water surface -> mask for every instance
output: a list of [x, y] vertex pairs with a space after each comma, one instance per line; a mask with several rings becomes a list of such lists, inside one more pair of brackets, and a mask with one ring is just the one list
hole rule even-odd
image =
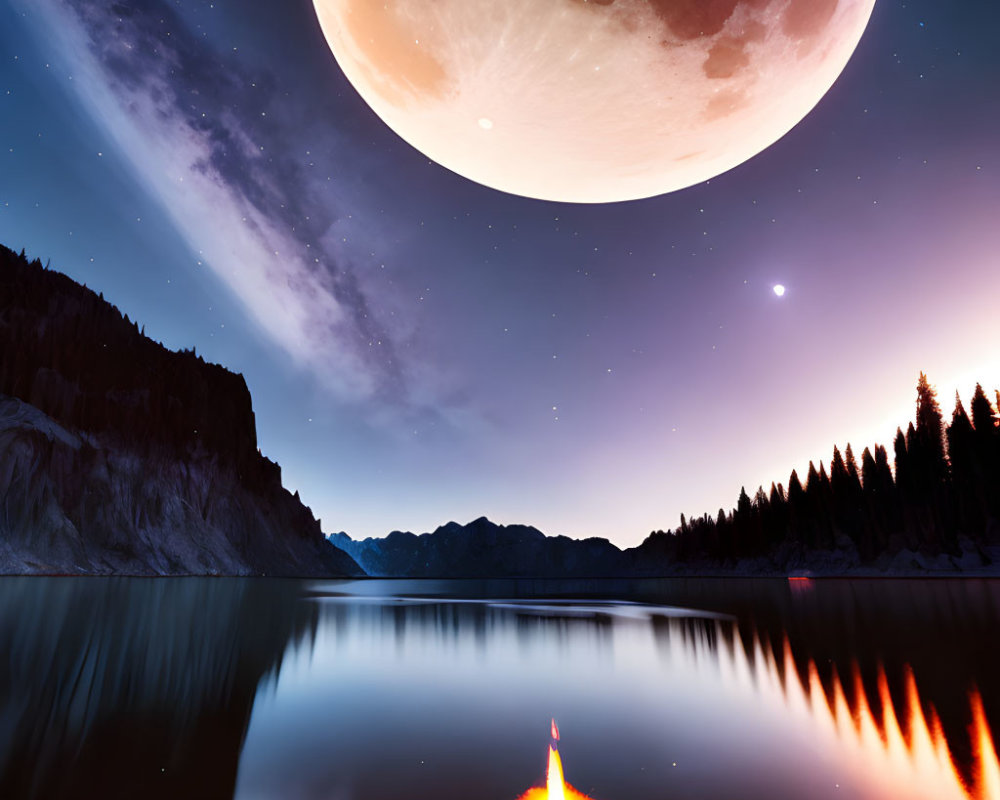
[[357, 799], [446, 798], [513, 800], [544, 782], [550, 718], [558, 720], [566, 780], [595, 800], [666, 798], [1000, 798], [1000, 775], [989, 731], [1000, 722], [1000, 582], [984, 580], [812, 581], [739, 580], [442, 582], [438, 581], [309, 582], [242, 579], [120, 579], [6, 578], [0, 586], [0, 797], [197, 797]]

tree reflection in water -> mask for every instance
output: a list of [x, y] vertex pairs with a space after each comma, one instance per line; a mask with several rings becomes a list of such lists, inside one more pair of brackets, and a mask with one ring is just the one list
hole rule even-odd
[[[600, 727], [615, 715], [608, 708], [655, 698], [657, 673], [666, 684], [704, 675], [717, 698], [748, 697], [808, 740], [813, 755], [874, 795], [1000, 799], [1000, 774], [992, 735], [1000, 708], [1000, 584], [988, 581], [744, 581], [718, 580], [526, 582], [370, 582], [346, 584], [245, 579], [152, 579], [4, 578], [0, 585], [0, 797], [200, 797], [269, 796], [265, 787], [289, 787], [307, 771], [319, 782], [331, 771], [349, 771], [355, 790], [341, 795], [363, 799], [397, 796], [401, 784], [423, 796], [464, 797], [470, 785], [486, 782], [498, 798], [515, 797], [545, 776], [531, 772], [545, 743], [532, 737], [538, 723], [521, 712], [540, 703], [516, 693], [534, 684], [537, 696], [573, 683], [575, 663], [587, 678], [621, 675], [631, 640], [649, 643], [652, 689], [606, 681], [572, 689], [589, 704], [564, 723], [576, 748], [566, 770], [584, 793], [605, 800], [649, 796], [616, 762], [630, 744], [619, 733], [609, 742], [607, 765], [600, 761]], [[447, 705], [464, 690], [448, 682], [491, 670], [504, 678], [503, 721], [490, 720], [480, 731], [442, 732], [458, 712]], [[304, 715], [286, 714], [292, 728], [264, 730], [286, 699], [283, 685], [329, 669], [338, 671], [324, 678], [357, 701], [324, 708], [322, 697], [304, 699], [320, 728], [308, 729]], [[404, 756], [433, 747], [440, 739], [442, 758], [436, 772], [401, 761], [378, 771], [372, 749]], [[340, 724], [339, 755], [313, 742]], [[388, 706], [390, 695], [436, 713], [406, 716], [408, 705]], [[713, 772], [688, 774], [692, 797]], [[305, 754], [283, 762], [282, 739]], [[529, 673], [507, 680], [508, 673], [547, 670], [544, 686]], [[368, 727], [357, 714], [369, 707], [377, 718]], [[754, 736], [754, 719], [732, 719]], [[393, 726], [392, 738], [379, 733], [378, 720]], [[715, 771], [727, 769], [722, 745]], [[583, 730], [592, 711], [595, 730]], [[593, 749], [581, 747], [587, 732]], [[489, 750], [480, 740], [489, 730]]]
[[259, 682], [278, 669], [290, 638], [312, 635], [316, 608], [299, 602], [299, 587], [295, 582], [245, 579], [108, 579], [28, 577], [0, 579], [0, 731], [0, 797], [77, 797], [81, 794], [106, 797], [232, 797], [241, 749]]

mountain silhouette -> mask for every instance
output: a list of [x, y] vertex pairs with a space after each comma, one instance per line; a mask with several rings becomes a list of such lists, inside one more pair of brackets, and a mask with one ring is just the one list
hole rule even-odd
[[419, 534], [396, 531], [381, 539], [372, 538], [356, 541], [345, 533], [331, 534], [330, 541], [348, 553], [372, 576], [399, 577], [466, 577], [470, 578], [531, 577], [590, 577], [615, 573], [622, 553], [616, 546], [601, 538], [578, 540], [562, 536], [548, 537], [536, 528], [522, 525], [497, 525], [483, 516], [465, 525], [450, 522], [429, 533]]
[[312, 512], [282, 486], [280, 467], [258, 451], [252, 400], [243, 377], [200, 358], [193, 350], [174, 352], [146, 337], [135, 323], [93, 291], [5, 247], [0, 251], [0, 573], [310, 575], [361, 575], [356, 562], [326, 541]]

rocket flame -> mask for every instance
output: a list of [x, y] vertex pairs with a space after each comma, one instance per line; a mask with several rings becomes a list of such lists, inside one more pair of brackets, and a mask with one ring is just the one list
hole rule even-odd
[[561, 758], [557, 748], [559, 737], [558, 728], [553, 718], [551, 726], [551, 736], [552, 740], [549, 747], [546, 787], [533, 787], [517, 800], [593, 800], [587, 796], [581, 793], [565, 782]]

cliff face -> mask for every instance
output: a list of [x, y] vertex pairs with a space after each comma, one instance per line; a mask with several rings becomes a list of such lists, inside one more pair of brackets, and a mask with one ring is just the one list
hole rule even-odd
[[381, 539], [370, 538], [356, 542], [344, 533], [331, 535], [329, 540], [351, 555], [371, 576], [394, 577], [486, 578], [535, 577], [586, 577], [617, 574], [621, 551], [605, 539], [574, 540], [567, 537], [548, 537], [533, 527], [518, 525], [498, 526], [484, 517], [463, 526], [452, 521], [432, 532], [419, 535], [396, 531]]
[[138, 326], [95, 292], [0, 245], [0, 393], [16, 397], [38, 408], [67, 428], [98, 434], [132, 448], [167, 448], [182, 456], [199, 448], [238, 468], [243, 479], [266, 483], [281, 479], [277, 465], [259, 456], [250, 395], [242, 376], [205, 361], [192, 351], [173, 352], [142, 334]]
[[242, 377], [187, 352], [174, 353], [143, 336], [134, 324], [92, 291], [0, 247], [0, 573], [362, 575], [352, 559], [326, 542], [312, 513], [281, 485], [279, 467], [258, 453], [250, 394]]

